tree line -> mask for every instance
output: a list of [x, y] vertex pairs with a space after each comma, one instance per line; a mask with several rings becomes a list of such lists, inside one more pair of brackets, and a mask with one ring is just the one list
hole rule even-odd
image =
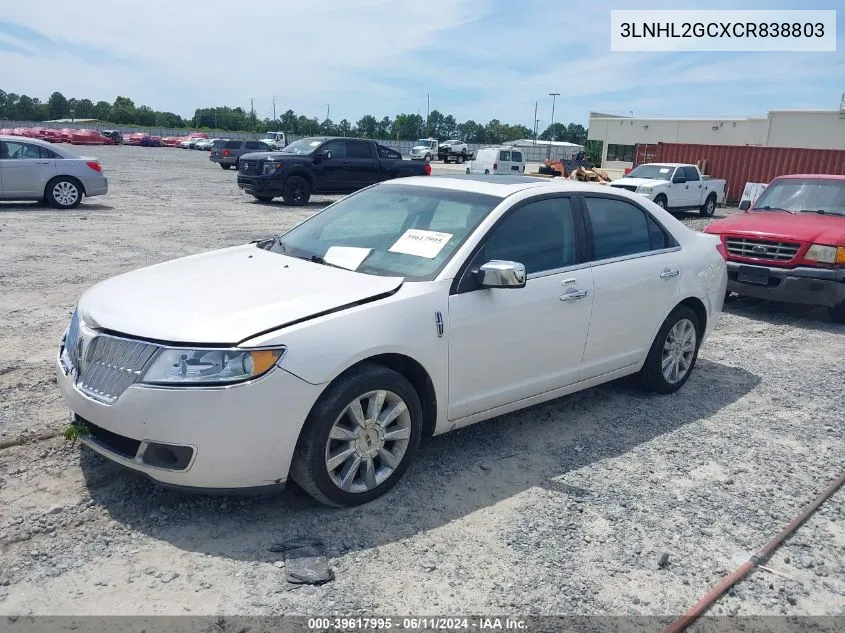
[[[38, 98], [0, 91], [0, 120], [18, 120], [41, 121], [66, 118], [83, 119], [95, 119], [116, 124], [145, 127], [182, 128], [263, 133], [276, 130], [295, 135], [331, 135], [381, 139], [412, 140], [424, 137], [458, 138], [466, 142], [496, 144], [534, 136], [533, 130], [521, 124], [507, 124], [495, 119], [482, 123], [471, 120], [459, 122], [451, 115], [432, 110], [426, 118], [418, 114], [398, 114], [394, 117], [366, 115], [354, 123], [346, 119], [337, 122], [299, 115], [290, 109], [274, 120], [268, 118], [258, 119], [255, 114], [240, 107], [233, 108], [224, 106], [196, 109], [193, 117], [187, 119], [171, 112], [158, 111], [146, 105], [136, 106], [129, 97], [118, 96], [113, 103], [65, 97], [61, 92], [54, 92], [45, 103]], [[540, 140], [566, 141], [584, 145], [587, 138], [587, 131], [583, 125], [574, 123], [555, 123], [538, 134]]]

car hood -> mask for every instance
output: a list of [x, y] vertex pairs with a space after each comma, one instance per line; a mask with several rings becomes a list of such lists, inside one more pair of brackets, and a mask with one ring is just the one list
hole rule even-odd
[[392, 294], [403, 284], [403, 278], [373, 276], [314, 263], [260, 249], [254, 243], [173, 260], [120, 275], [101, 282], [84, 293], [78, 305], [81, 318], [92, 327], [143, 338], [173, 343], [236, 344], [257, 334], [275, 329], [324, 313]]
[[428, 146], [413, 146], [411, 151], [417, 151], [430, 150], [432, 149]]
[[623, 177], [610, 183], [611, 186], [619, 185], [634, 186], [654, 186], [669, 183], [666, 181], [657, 179], [635, 178], [631, 178]]
[[804, 213], [794, 214], [782, 212], [759, 212], [753, 211], [729, 217], [713, 223], [705, 229], [709, 233], [741, 235], [782, 240], [809, 242], [832, 245], [845, 245], [845, 217], [839, 216]]

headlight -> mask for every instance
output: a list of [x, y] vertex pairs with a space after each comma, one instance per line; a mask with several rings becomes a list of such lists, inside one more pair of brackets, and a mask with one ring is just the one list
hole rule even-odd
[[805, 255], [805, 259], [822, 263], [837, 264], [845, 264], [845, 247], [838, 247], [826, 245], [812, 244]]
[[244, 350], [236, 349], [193, 349], [163, 348], [158, 354], [143, 376], [141, 383], [153, 384], [212, 385], [246, 381], [260, 376], [271, 370], [282, 356], [285, 349]]
[[636, 193], [642, 193], [649, 194], [653, 192], [653, 188], [650, 186], [638, 186], [636, 190]]
[[267, 175], [272, 173], [283, 166], [283, 162], [265, 162], [263, 169], [263, 175]]

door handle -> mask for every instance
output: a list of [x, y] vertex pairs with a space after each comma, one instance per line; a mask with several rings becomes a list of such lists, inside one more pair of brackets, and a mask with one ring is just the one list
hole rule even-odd
[[36, 161], [36, 164], [43, 165], [49, 165], [50, 163], [50, 161]]
[[560, 301], [572, 301], [584, 298], [590, 293], [586, 290], [572, 290], [560, 296]]
[[680, 269], [675, 269], [665, 268], [661, 273], [659, 278], [666, 279], [678, 276], [680, 273]]

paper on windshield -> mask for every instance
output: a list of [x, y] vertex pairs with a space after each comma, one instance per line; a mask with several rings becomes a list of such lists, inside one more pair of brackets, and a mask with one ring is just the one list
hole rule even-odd
[[390, 247], [389, 252], [407, 254], [432, 259], [437, 256], [449, 240], [452, 238], [453, 234], [419, 229], [409, 229]]
[[659, 173], [667, 173], [672, 169], [668, 168], [660, 168], [659, 171]]
[[370, 253], [372, 249], [368, 248], [336, 246], [331, 246], [327, 251], [323, 258], [325, 262], [351, 270], [356, 270]]

